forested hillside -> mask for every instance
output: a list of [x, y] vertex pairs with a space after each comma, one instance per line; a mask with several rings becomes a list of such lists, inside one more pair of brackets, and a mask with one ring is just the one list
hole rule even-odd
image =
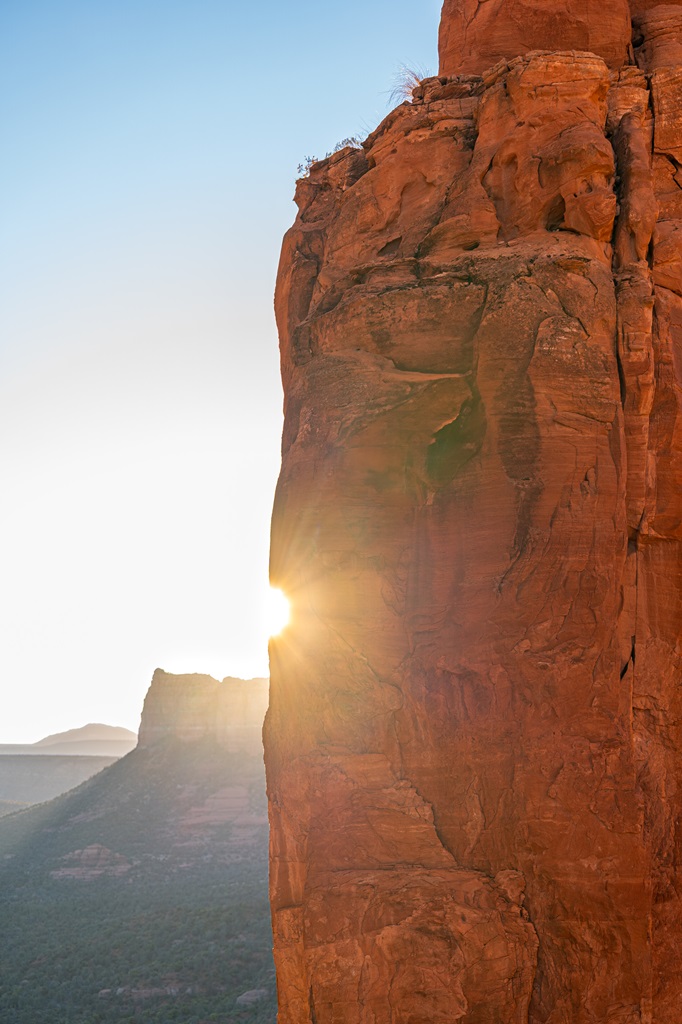
[[0, 823], [0, 913], [3, 935], [0, 958], [0, 1020], [5, 1024], [192, 1024], [239, 1021], [269, 1024], [275, 1020], [274, 978], [267, 894], [267, 832], [264, 775], [260, 756], [230, 752], [212, 738], [189, 742], [169, 739], [147, 749], [137, 749], [75, 790], [41, 806], [4, 817]]

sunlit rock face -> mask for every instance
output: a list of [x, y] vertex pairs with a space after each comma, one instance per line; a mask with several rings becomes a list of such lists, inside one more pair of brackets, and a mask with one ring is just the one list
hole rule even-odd
[[591, 52], [603, 58], [610, 67], [619, 68], [627, 59], [631, 33], [629, 0], [444, 0], [439, 39], [440, 74], [481, 74], [496, 61], [536, 50], [575, 50]]
[[345, 150], [315, 166], [298, 187], [299, 217], [285, 239], [276, 294], [286, 409], [282, 469], [273, 516], [272, 579], [292, 600], [292, 625], [271, 647], [271, 698], [265, 733], [271, 825], [271, 891], [282, 1024], [679, 1024], [682, 1001], [681, 804], [682, 684], [682, 6], [633, 5], [634, 29], [626, 4], [446, 0], [441, 33], [441, 78], [428, 80], [356, 150]]

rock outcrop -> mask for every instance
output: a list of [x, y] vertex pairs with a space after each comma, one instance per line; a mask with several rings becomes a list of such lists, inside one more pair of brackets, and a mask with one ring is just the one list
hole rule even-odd
[[283, 464], [273, 515], [271, 574], [292, 601], [292, 624], [271, 646], [271, 698], [265, 733], [271, 828], [271, 893], [282, 1024], [678, 1024], [682, 999], [682, 487], [682, 6], [635, 1], [445, 0], [441, 33], [441, 76], [424, 82], [362, 145], [319, 162], [297, 186], [298, 219], [285, 238], [276, 297], [285, 397]]
[[591, 52], [603, 58], [610, 67], [618, 68], [627, 62], [629, 45], [631, 41], [631, 15], [627, 0], [509, 0], [445, 0], [439, 34], [440, 75], [482, 74], [497, 61], [525, 54], [534, 50], [566, 51], [571, 50]]
[[[0, 905], [2, 909], [2, 954], [0, 958], [0, 1023], [24, 1024], [137, 1020], [151, 1021], [276, 1020], [276, 1007], [267, 883], [268, 869], [268, 825], [261, 731], [267, 696], [267, 681], [215, 680], [193, 676], [180, 678], [156, 673], [144, 712], [142, 744], [102, 772], [55, 800], [0, 819]], [[252, 1011], [236, 1001], [247, 993], [259, 1004]], [[54, 757], [25, 757], [32, 764], [68, 760]]]
[[152, 682], [145, 698], [138, 737], [138, 746], [146, 747], [171, 737], [186, 741], [209, 737], [217, 740], [226, 751], [234, 752], [239, 751], [260, 755], [262, 751], [262, 726], [268, 702], [268, 680], [258, 678], [249, 680], [227, 677], [221, 681], [204, 674], [174, 675], [157, 668], [153, 675]]
[[73, 851], [61, 858], [64, 866], [50, 871], [50, 877], [57, 879], [66, 879], [82, 881], [91, 881], [104, 877], [120, 877], [128, 872], [132, 866], [131, 862], [124, 856], [113, 851], [99, 844], [93, 844], [83, 849]]

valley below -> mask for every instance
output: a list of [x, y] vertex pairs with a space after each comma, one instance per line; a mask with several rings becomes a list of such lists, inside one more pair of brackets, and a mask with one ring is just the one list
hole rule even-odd
[[[275, 992], [267, 889], [268, 829], [260, 728], [267, 701], [267, 680], [212, 680], [208, 677], [156, 673], [145, 709], [155, 728], [136, 749], [66, 794], [0, 820], [0, 913], [4, 927], [0, 962], [0, 1021], [10, 1024], [120, 1024], [134, 1021], [152, 1024], [247, 1021], [262, 1024], [275, 1019]], [[216, 723], [233, 717], [233, 728], [216, 733]], [[241, 721], [234, 721], [235, 699], [243, 711]]]

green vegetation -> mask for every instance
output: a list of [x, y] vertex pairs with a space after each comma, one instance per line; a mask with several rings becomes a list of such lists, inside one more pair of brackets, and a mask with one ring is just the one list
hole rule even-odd
[[301, 164], [299, 164], [297, 169], [299, 176], [304, 177], [308, 175], [313, 165], [324, 159], [327, 159], [343, 149], [348, 147], [358, 149], [362, 147], [362, 139], [358, 136], [351, 136], [342, 140], [336, 144], [332, 150], [327, 152], [324, 158], [313, 156], [306, 156]]
[[[229, 754], [210, 741], [187, 744], [170, 743], [132, 753], [75, 790], [49, 803], [0, 820], [0, 915], [3, 933], [0, 957], [0, 1020], [5, 1024], [223, 1024], [273, 1024], [276, 1014], [267, 889], [267, 835], [263, 770], [259, 757]], [[96, 843], [126, 859], [130, 866], [120, 877], [63, 878], [50, 873], [74, 862], [62, 858]], [[235, 1001], [245, 990], [264, 989], [267, 994], [252, 1006], [240, 1007]], [[219, 815], [214, 809], [228, 788], [227, 811]]]

